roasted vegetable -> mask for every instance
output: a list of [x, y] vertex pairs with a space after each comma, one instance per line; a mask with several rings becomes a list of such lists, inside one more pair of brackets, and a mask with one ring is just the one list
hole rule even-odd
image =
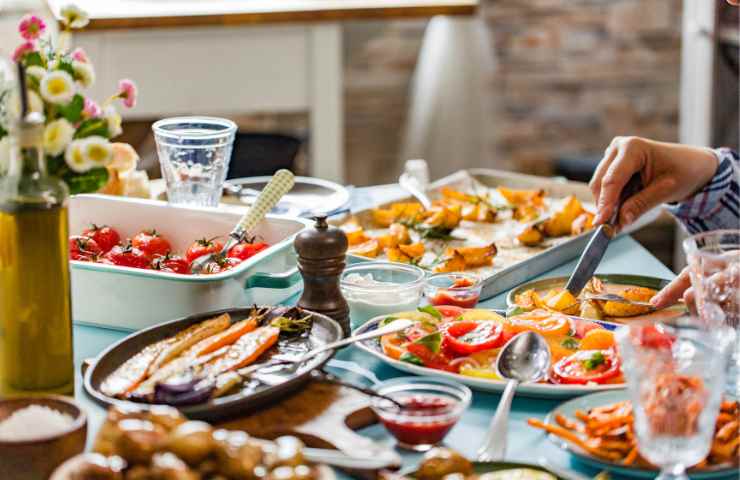
[[[613, 317], [629, 317], [646, 314], [652, 310], [650, 307], [619, 302], [595, 300], [606, 316]], [[624, 290], [619, 294], [626, 299], [634, 301], [647, 302], [657, 293], [655, 290], [644, 287], [631, 287]]]
[[481, 247], [456, 247], [448, 248], [446, 252], [446, 256], [454, 257], [456, 253], [462, 256], [465, 264], [465, 268], [472, 268], [490, 265], [497, 252], [496, 244], [492, 243]]
[[595, 216], [592, 212], [584, 211], [573, 221], [571, 229], [571, 235], [579, 235], [593, 228], [593, 221]]
[[169, 433], [166, 445], [166, 449], [171, 452], [184, 461], [193, 466], [197, 465], [212, 453], [215, 447], [215, 443], [212, 436], [213, 430], [208, 423], [196, 421], [189, 421], [180, 425]]
[[453, 272], [464, 271], [466, 267], [465, 259], [462, 254], [457, 251], [458, 250], [453, 250], [449, 256], [445, 260], [439, 264], [434, 268], [435, 272]]
[[511, 189], [504, 187], [498, 187], [497, 189], [500, 194], [505, 198], [507, 202], [513, 206], [525, 205], [542, 206], [545, 194], [545, 190], [523, 190]]
[[579, 200], [573, 195], [566, 198], [561, 208], [553, 213], [543, 224], [545, 234], [550, 237], [556, 237], [570, 235], [572, 230], [572, 225], [574, 221], [584, 210]]
[[371, 258], [375, 258], [379, 254], [381, 250], [380, 245], [377, 239], [371, 239], [361, 244], [353, 246], [348, 249], [348, 253], [365, 257]]
[[473, 471], [473, 465], [462, 455], [451, 449], [438, 447], [431, 450], [426, 453], [415, 475], [418, 480], [440, 480], [444, 478], [448, 475], [455, 474], [471, 475]]
[[521, 233], [517, 234], [517, 239], [522, 245], [529, 246], [536, 246], [540, 244], [544, 241], [544, 235], [542, 231], [538, 226], [534, 225], [529, 225], [524, 228]]
[[359, 245], [371, 239], [365, 233], [363, 228], [358, 225], [354, 223], [350, 223], [342, 226], [342, 230], [343, 229], [347, 237], [349, 246]]

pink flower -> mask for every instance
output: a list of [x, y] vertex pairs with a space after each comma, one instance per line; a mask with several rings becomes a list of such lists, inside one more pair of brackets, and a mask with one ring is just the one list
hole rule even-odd
[[86, 53], [81, 47], [77, 47], [72, 51], [71, 55], [73, 59], [83, 63], [89, 63], [89, 58]]
[[83, 115], [87, 118], [91, 118], [98, 117], [102, 115], [102, 110], [100, 106], [94, 101], [86, 97], [84, 100]]
[[128, 79], [123, 79], [119, 81], [118, 88], [120, 92], [116, 95], [122, 99], [124, 104], [127, 108], [131, 108], [135, 106], [136, 102], [137, 94], [137, 88], [135, 84], [132, 80]]
[[40, 37], [46, 28], [45, 22], [38, 16], [32, 14], [28, 14], [21, 18], [18, 28], [21, 36], [26, 40], [34, 40]]
[[25, 41], [16, 48], [12, 56], [13, 61], [16, 62], [22, 60], [25, 55], [36, 50], [35, 42], [29, 41]]

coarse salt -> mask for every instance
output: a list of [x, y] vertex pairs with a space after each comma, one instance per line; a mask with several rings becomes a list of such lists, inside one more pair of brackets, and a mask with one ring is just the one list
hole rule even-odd
[[70, 415], [42, 405], [31, 405], [14, 412], [8, 417], [0, 422], [0, 440], [7, 441], [24, 441], [61, 433], [69, 429], [74, 422], [74, 418]]

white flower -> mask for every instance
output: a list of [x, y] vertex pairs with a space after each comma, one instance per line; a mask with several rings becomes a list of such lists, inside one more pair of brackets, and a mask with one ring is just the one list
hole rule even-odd
[[0, 141], [0, 177], [4, 176], [8, 171], [10, 167], [10, 162], [11, 148], [10, 137], [6, 135]]
[[85, 27], [89, 22], [89, 14], [76, 6], [71, 4], [60, 8], [61, 23], [70, 28], [77, 29]]
[[74, 81], [71, 75], [65, 71], [61, 70], [57, 70], [48, 73], [41, 82], [40, 87], [41, 96], [50, 103], [65, 105], [69, 103], [76, 93], [75, 88]]
[[45, 128], [43, 136], [44, 148], [47, 153], [53, 156], [59, 155], [60, 153], [64, 152], [67, 146], [73, 139], [75, 128], [65, 118], [61, 118], [47, 124]]
[[47, 73], [46, 69], [38, 65], [34, 65], [26, 68], [26, 74], [30, 77], [34, 78], [39, 84], [46, 74]]
[[86, 63], [75, 60], [71, 63], [75, 74], [75, 77], [80, 83], [83, 87], [88, 88], [92, 86], [95, 81], [95, 72], [93, 67], [91, 63]]
[[101, 136], [91, 136], [84, 139], [83, 151], [83, 155], [93, 166], [104, 167], [110, 164], [113, 158], [113, 150], [109, 141], [105, 138]]
[[68, 146], [65, 153], [65, 161], [71, 170], [78, 173], [83, 173], [94, 167], [94, 164], [84, 155], [85, 139], [80, 139], [76, 140], [73, 140]]
[[120, 115], [117, 111], [114, 106], [110, 105], [104, 108], [104, 117], [107, 123], [107, 126], [110, 138], [116, 137], [122, 133], [122, 120]]

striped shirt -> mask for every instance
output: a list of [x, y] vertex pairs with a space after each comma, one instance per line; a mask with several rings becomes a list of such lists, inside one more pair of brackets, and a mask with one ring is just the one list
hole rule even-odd
[[684, 201], [667, 205], [668, 211], [676, 217], [691, 234], [720, 229], [740, 229], [740, 157], [737, 152], [727, 148], [713, 150], [719, 161], [717, 171], [711, 181], [698, 192]]

